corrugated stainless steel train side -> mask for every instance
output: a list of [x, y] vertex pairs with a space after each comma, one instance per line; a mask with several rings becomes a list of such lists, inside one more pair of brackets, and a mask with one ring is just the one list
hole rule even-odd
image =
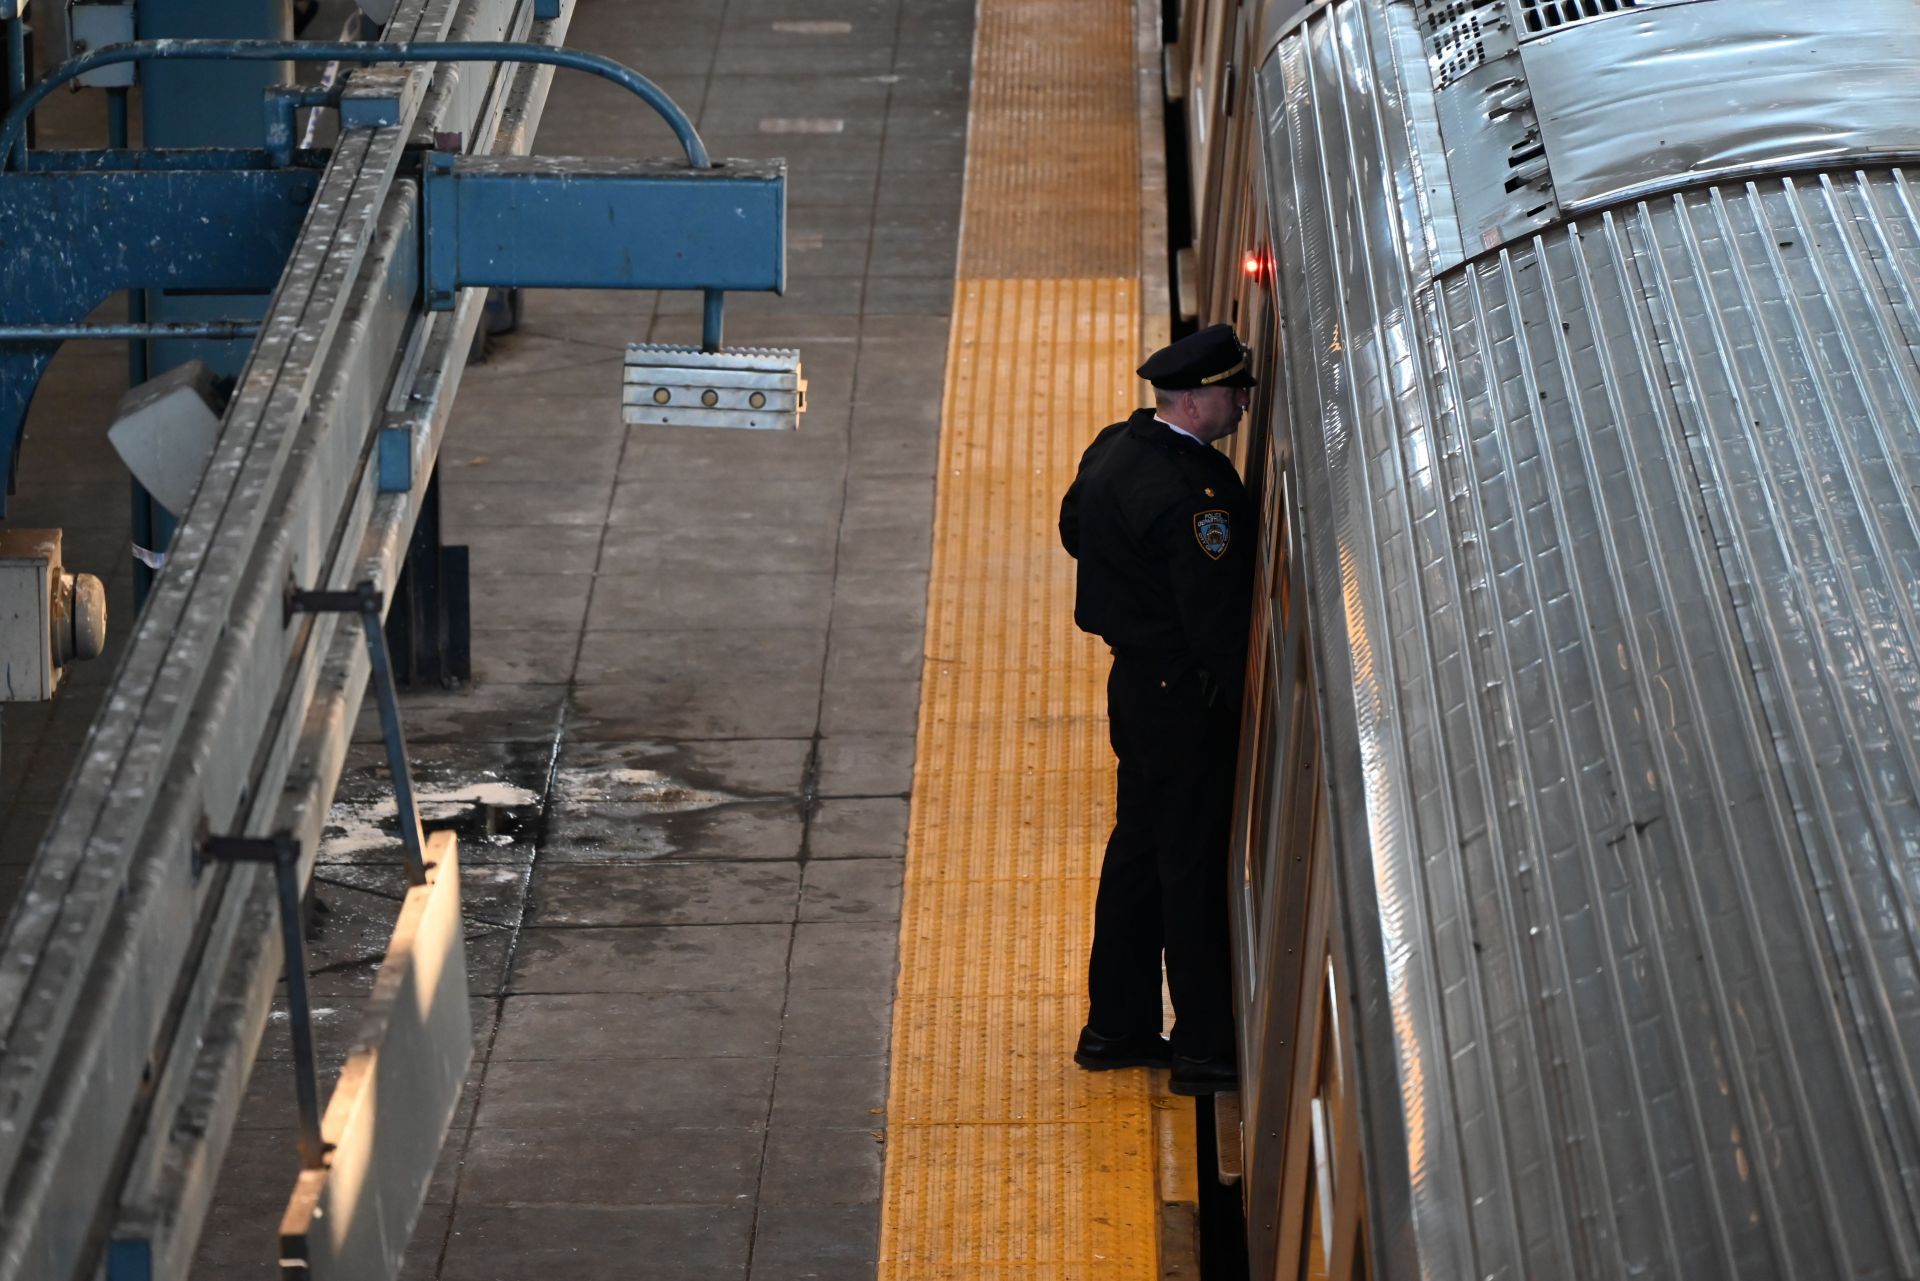
[[1920, 28], [1915, 0], [1816, 5], [1777, 0], [1186, 0], [1171, 80], [1184, 98], [1203, 319], [1236, 321], [1264, 359], [1265, 385], [1241, 454], [1266, 511], [1262, 610], [1250, 682], [1235, 898], [1243, 1036], [1243, 1179], [1256, 1275], [1415, 1278], [1920, 1278], [1920, 189]]

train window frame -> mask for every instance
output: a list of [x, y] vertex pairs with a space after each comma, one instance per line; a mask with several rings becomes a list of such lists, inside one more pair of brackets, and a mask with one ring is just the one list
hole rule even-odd
[[[1248, 426], [1234, 445], [1236, 467], [1248, 485], [1254, 508], [1265, 513], [1269, 461], [1273, 455], [1274, 411], [1279, 402], [1273, 386], [1279, 374], [1279, 356], [1277, 310], [1272, 291], [1263, 281], [1247, 281], [1240, 265], [1242, 259], [1238, 252], [1232, 256], [1232, 268], [1242, 281], [1233, 306], [1234, 326], [1249, 349], [1254, 353], [1258, 382], [1250, 398], [1246, 419]], [[1257, 242], [1265, 253], [1265, 230]]]
[[1238, 865], [1232, 878], [1235, 907], [1231, 923], [1237, 936], [1236, 957], [1240, 991], [1245, 1008], [1255, 1007], [1263, 990], [1259, 944], [1263, 934], [1265, 877], [1272, 823], [1277, 811], [1274, 766], [1278, 744], [1279, 719], [1275, 712], [1273, 669], [1265, 638], [1256, 627], [1256, 653], [1250, 656], [1250, 682], [1246, 706], [1252, 709], [1243, 737], [1243, 771], [1238, 812], [1241, 816], [1236, 852]]

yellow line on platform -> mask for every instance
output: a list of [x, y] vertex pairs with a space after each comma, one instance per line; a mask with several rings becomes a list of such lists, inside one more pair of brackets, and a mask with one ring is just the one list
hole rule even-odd
[[1146, 1072], [1083, 1073], [1069, 1059], [1084, 1012], [1083, 977], [1098, 856], [1111, 816], [1111, 767], [1105, 740], [1103, 650], [1071, 626], [1072, 566], [1053, 536], [1056, 505], [1091, 427], [1122, 414], [1132, 399], [1138, 318], [1134, 280], [962, 280], [950, 351], [918, 746], [892, 1047], [888, 1154], [880, 1278], [913, 1281], [971, 1278], [1151, 1279], [1157, 1275], [1158, 1212], [1152, 1107]]
[[1134, 407], [1140, 331], [1140, 164], [1131, 0], [980, 0], [962, 234], [946, 382], [923, 678], [892, 1046], [879, 1281], [1154, 1281], [1158, 1278], [1163, 1138], [1147, 1072], [1082, 1073], [1070, 1057], [1084, 1014], [1084, 970], [1100, 854], [1112, 819], [1112, 763], [1105, 730], [1105, 648], [1072, 627], [1073, 564], [1057, 544], [1057, 505], [1092, 434]]
[[961, 278], [1137, 278], [1140, 250], [1140, 155], [1132, 0], [979, 0], [959, 274]]

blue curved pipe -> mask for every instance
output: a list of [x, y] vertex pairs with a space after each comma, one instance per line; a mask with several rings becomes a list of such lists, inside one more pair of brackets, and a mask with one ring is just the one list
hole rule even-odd
[[[664, 91], [639, 73], [611, 59], [582, 51], [512, 42], [291, 42], [270, 40], [160, 39], [111, 45], [71, 59], [48, 74], [21, 98], [0, 124], [0, 156], [8, 156], [23, 137], [28, 116], [53, 90], [92, 70], [121, 63], [170, 60], [205, 60], [337, 62], [364, 64], [474, 62], [530, 63], [586, 72], [624, 87], [649, 105], [671, 126], [693, 168], [711, 168], [709, 155], [692, 122]], [[22, 147], [18, 167], [23, 172], [29, 163]]]

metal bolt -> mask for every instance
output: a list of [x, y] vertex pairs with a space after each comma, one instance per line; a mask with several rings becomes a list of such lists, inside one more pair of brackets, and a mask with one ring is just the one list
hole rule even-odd
[[73, 658], [88, 660], [99, 658], [105, 648], [107, 628], [107, 605], [103, 585], [100, 579], [90, 574], [72, 575], [73, 615]]
[[98, 658], [105, 648], [107, 623], [106, 600], [103, 585], [97, 577], [89, 574], [74, 574], [55, 570], [50, 612], [52, 658], [57, 667], [76, 661]]

